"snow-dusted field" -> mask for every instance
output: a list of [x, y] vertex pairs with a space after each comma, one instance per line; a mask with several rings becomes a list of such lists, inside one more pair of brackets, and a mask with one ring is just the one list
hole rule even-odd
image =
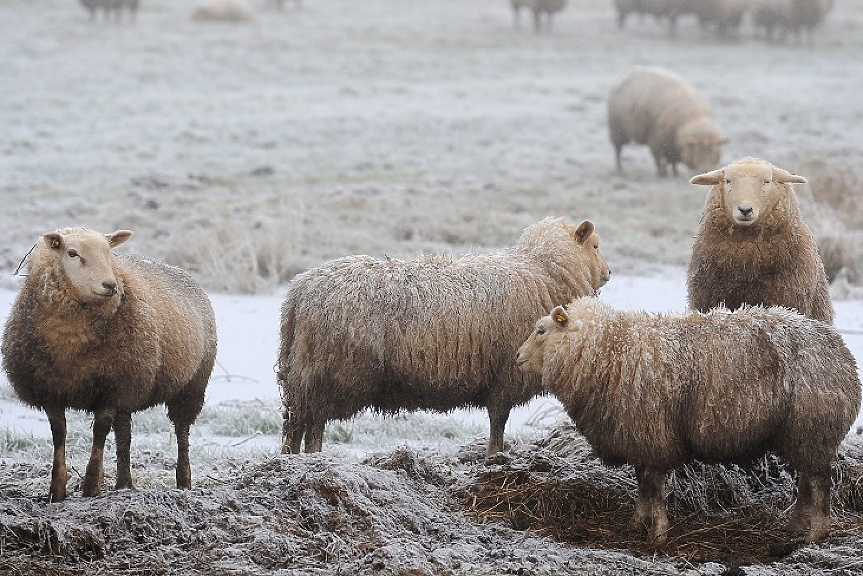
[[[863, 50], [863, 2], [840, 0], [811, 43], [766, 44], [745, 20], [738, 37], [722, 41], [684, 17], [673, 40], [660, 22], [631, 18], [623, 32], [617, 29], [611, 0], [571, 0], [550, 33], [534, 34], [527, 19], [515, 30], [508, 0], [302, 0], [277, 11], [270, 0], [248, 0], [254, 19], [241, 24], [192, 22], [193, 0], [143, 0], [136, 23], [91, 23], [76, 0], [3, 0], [0, 4], [0, 298], [0, 319], [4, 321], [19, 281], [12, 274], [39, 234], [64, 226], [135, 230], [125, 248], [187, 267], [210, 292], [219, 325], [219, 355], [202, 417], [193, 429], [193, 471], [197, 488], [187, 495], [172, 490], [175, 446], [161, 408], [135, 416], [132, 464], [139, 489], [83, 502], [74, 477], [67, 504], [45, 505], [50, 464], [50, 436], [44, 415], [19, 405], [0, 374], [0, 502], [0, 572], [8, 568], [10, 540], [48, 563], [30, 570], [62, 573], [144, 573], [134, 554], [146, 554], [151, 573], [271, 574], [342, 573], [442, 574], [557, 573], [636, 574], [721, 574], [723, 565], [584, 549], [496, 526], [478, 527], [452, 511], [451, 488], [492, 467], [480, 455], [489, 428], [484, 411], [360, 418], [329, 425], [322, 456], [279, 457], [280, 401], [274, 378], [279, 307], [287, 280], [295, 273], [333, 257], [356, 253], [405, 257], [421, 252], [481, 251], [511, 245], [524, 227], [550, 214], [595, 221], [614, 274], [601, 297], [621, 308], [681, 311], [685, 308], [684, 269], [706, 190], [689, 184], [687, 177], [658, 179], [645, 147], [624, 149], [625, 174], [616, 174], [605, 125], [605, 96], [610, 85], [633, 64], [656, 64], [676, 70], [704, 94], [728, 140], [722, 163], [753, 154], [810, 177], [811, 186], [797, 187], [815, 234], [842, 237], [850, 258], [863, 254], [863, 211], [825, 206], [816, 193], [834, 166], [863, 179], [863, 70], [855, 64]], [[417, 516], [401, 515], [367, 543], [358, 532], [290, 517], [297, 501], [326, 508], [328, 489], [355, 496], [393, 492], [392, 502], [372, 495], [379, 512], [417, 504]], [[860, 538], [842, 536], [764, 567], [746, 567], [746, 574], [851, 574], [859, 568]], [[523, 462], [562, 417], [553, 399], [540, 398], [513, 412], [506, 431], [515, 462]], [[863, 360], [863, 269], [859, 260], [834, 288], [837, 325], [858, 360]], [[401, 446], [415, 452], [405, 465], [447, 469], [438, 481], [419, 485], [385, 463]], [[89, 418], [71, 414], [69, 463], [82, 470], [89, 448]], [[292, 471], [308, 476], [324, 504], [307, 495]], [[404, 527], [428, 522], [445, 526], [439, 534]], [[297, 542], [312, 542], [320, 549], [311, 558]], [[302, 495], [280, 500], [279, 489]], [[341, 509], [357, 526], [364, 520]]]

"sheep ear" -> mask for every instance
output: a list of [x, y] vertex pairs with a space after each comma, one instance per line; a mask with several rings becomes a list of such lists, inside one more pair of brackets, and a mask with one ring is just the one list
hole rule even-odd
[[791, 173], [781, 168], [773, 167], [772, 172], [773, 181], [779, 183], [806, 183], [807, 181], [804, 177]]
[[690, 183], [697, 185], [712, 185], [719, 184], [724, 177], [724, 169], [718, 169], [713, 171], [691, 177]]
[[569, 320], [569, 316], [566, 310], [563, 306], [556, 306], [552, 311], [550, 315], [553, 320], [557, 326], [561, 328], [565, 328], [568, 324]]
[[595, 228], [593, 223], [588, 220], [584, 220], [578, 227], [574, 234], [574, 237], [579, 244], [583, 244], [594, 232]]
[[112, 248], [117, 246], [127, 241], [131, 237], [133, 233], [128, 230], [119, 230], [111, 234], [106, 234], [109, 244]]
[[43, 238], [46, 245], [50, 248], [58, 250], [62, 248], [63, 244], [63, 236], [58, 232], [52, 232], [44, 235]]

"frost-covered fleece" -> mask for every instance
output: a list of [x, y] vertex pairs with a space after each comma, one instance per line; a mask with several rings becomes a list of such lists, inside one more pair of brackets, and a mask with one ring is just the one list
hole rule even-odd
[[828, 325], [780, 307], [744, 307], [737, 311], [720, 310], [682, 315], [618, 311], [595, 299], [580, 299], [541, 318], [516, 357], [521, 370], [542, 375], [542, 386], [557, 397], [600, 458], [612, 465], [628, 463], [635, 467], [639, 488], [634, 521], [649, 528], [650, 538], [663, 542], [669, 526], [663, 493], [665, 473], [694, 458], [709, 463], [746, 462], [769, 451], [777, 452], [798, 474], [798, 495], [787, 529], [804, 534], [806, 541], [819, 541], [829, 534], [831, 463], [860, 406], [861, 393], [855, 360], [838, 334]]
[[92, 497], [100, 492], [103, 470], [102, 459], [106, 435], [114, 428], [117, 450], [117, 488], [132, 487], [130, 468], [131, 413], [164, 403], [176, 430], [178, 445], [177, 486], [191, 488], [189, 457], [189, 429], [202, 408], [206, 388], [216, 354], [216, 329], [213, 311], [205, 294], [185, 271], [158, 262], [113, 254], [109, 251], [132, 236], [127, 230], [105, 235], [81, 228], [55, 231], [40, 238], [28, 263], [28, 274], [14, 304], [2, 338], [3, 367], [14, 390], [23, 402], [47, 412], [54, 442], [54, 460], [49, 498], [54, 502], [66, 498], [67, 469], [65, 459], [66, 407], [94, 413], [93, 449], [84, 480], [83, 495]]
[[691, 308], [703, 312], [720, 305], [735, 309], [744, 304], [787, 307], [813, 318], [832, 324], [834, 316], [826, 273], [813, 235], [801, 216], [797, 198], [790, 183], [806, 183], [805, 178], [790, 173], [761, 159], [747, 157], [715, 171], [693, 177], [692, 184], [712, 186], [706, 198], [699, 229], [694, 241], [687, 274], [688, 301]]
[[651, 149], [659, 176], [667, 176], [669, 164], [674, 175], [678, 175], [677, 164], [682, 162], [692, 170], [699, 171], [712, 169], [719, 163], [723, 139], [708, 107], [691, 86], [678, 75], [659, 67], [639, 66], [627, 73], [610, 91], [607, 102], [609, 136], [614, 147], [617, 170], [622, 172], [621, 157], [622, 147], [630, 142], [645, 144]]
[[427, 409], [446, 412], [458, 407], [487, 407], [490, 423], [489, 454], [502, 450], [505, 425], [512, 407], [525, 403], [541, 391], [539, 377], [520, 374], [513, 361], [515, 351], [529, 333], [536, 318], [554, 306], [580, 296], [594, 295], [608, 280], [610, 274], [591, 221], [576, 226], [561, 219], [547, 219], [526, 228], [516, 246], [496, 253], [461, 256], [425, 256], [410, 260], [379, 260], [366, 256], [353, 256], [335, 260], [296, 276], [289, 286], [281, 312], [281, 343], [278, 361], [278, 378], [285, 408], [283, 452], [299, 452], [304, 436], [306, 452], [320, 451], [326, 421], [349, 418], [367, 407], [390, 413], [402, 410]]

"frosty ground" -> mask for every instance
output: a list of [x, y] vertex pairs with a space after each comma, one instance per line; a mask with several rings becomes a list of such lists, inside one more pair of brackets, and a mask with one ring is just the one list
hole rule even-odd
[[[421, 252], [485, 251], [513, 244], [524, 227], [550, 214], [595, 221], [614, 274], [601, 297], [622, 308], [681, 311], [685, 308], [684, 269], [705, 191], [683, 178], [659, 179], [644, 148], [624, 149], [625, 174], [615, 174], [603, 108], [608, 87], [633, 64], [665, 65], [688, 78], [705, 96], [729, 140], [722, 162], [757, 155], [810, 178], [812, 186], [799, 186], [807, 219], [820, 237], [841, 237], [849, 255], [848, 268], [833, 286], [838, 327], [858, 360], [863, 352], [860, 253], [863, 210], [858, 208], [863, 172], [863, 76], [852, 65], [863, 47], [863, 4], [841, 0], [810, 46], [795, 41], [769, 46], [744, 23], [738, 38], [720, 40], [685, 19], [672, 40], [660, 22], [633, 20], [617, 31], [610, 0], [571, 0], [549, 34], [513, 28], [508, 1], [308, 0], [277, 13], [269, 1], [250, 2], [255, 19], [239, 26], [191, 22], [191, 1], [143, 0], [137, 23], [91, 23], [75, 0], [5, 0], [0, 3], [3, 113], [0, 117], [0, 288], [0, 315], [4, 319], [20, 280], [12, 272], [41, 233], [64, 226], [135, 230], [128, 249], [189, 268], [210, 292], [218, 316], [220, 349], [204, 412], [193, 430], [193, 491], [172, 490], [175, 444], [162, 409], [135, 415], [132, 460], [137, 490], [112, 492], [113, 458], [107, 458], [106, 494], [93, 500], [80, 498], [80, 478], [73, 472], [68, 502], [46, 504], [51, 452], [45, 416], [19, 405], [5, 382], [0, 383], [0, 573], [93, 574], [552, 574], [720, 574], [740, 563], [745, 574], [855, 574], [862, 569], [858, 502], [850, 495], [835, 503], [842, 514], [829, 542], [768, 555], [791, 498], [790, 478], [773, 469], [761, 488], [737, 473], [709, 471], [669, 482], [679, 495], [671, 514], [682, 532], [693, 515], [716, 526], [745, 519], [713, 542], [758, 533], [755, 557], [737, 546], [645, 550], [634, 536], [628, 544], [612, 537], [627, 530], [614, 514], [594, 522], [608, 537], [574, 540], [478, 505], [496, 482], [511, 482], [514, 494], [538, 481], [549, 503], [557, 488], [596, 488], [595, 505], [631, 506], [633, 473], [599, 466], [547, 397], [515, 411], [507, 428], [508, 451], [488, 461], [482, 451], [488, 429], [485, 413], [370, 415], [328, 426], [323, 455], [279, 456], [281, 418], [274, 374], [279, 306], [286, 281], [295, 273], [330, 258], [355, 253], [406, 257]], [[81, 471], [89, 450], [89, 418], [70, 413], [70, 465]], [[836, 486], [851, 494], [859, 459], [857, 420], [837, 471]], [[818, 196], [831, 186], [846, 194], [847, 206]], [[573, 525], [589, 511], [570, 513]]]

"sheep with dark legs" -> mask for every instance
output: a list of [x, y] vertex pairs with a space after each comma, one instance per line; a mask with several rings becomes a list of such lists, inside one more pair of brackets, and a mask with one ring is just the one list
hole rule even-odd
[[660, 543], [666, 541], [669, 523], [662, 489], [667, 472], [694, 459], [709, 463], [747, 462], [772, 450], [798, 473], [798, 495], [787, 526], [789, 531], [803, 534], [807, 542], [821, 541], [830, 533], [831, 466], [839, 445], [859, 412], [861, 392], [855, 360], [839, 335], [829, 325], [782, 308], [745, 307], [732, 313], [726, 309], [681, 315], [618, 311], [595, 299], [579, 299], [565, 308], [560, 306], [537, 322], [534, 332], [519, 349], [515, 361], [523, 372], [542, 375], [543, 388], [555, 395], [600, 458], [610, 465], [629, 463], [635, 468], [639, 492], [633, 521], [648, 528], [650, 539]]
[[[539, 378], [518, 373], [512, 361], [513, 353], [528, 334], [536, 317], [556, 304], [596, 293], [609, 279], [610, 271], [600, 251], [598, 238], [590, 220], [576, 226], [561, 219], [548, 219], [526, 228], [515, 247], [492, 253], [461, 256], [424, 256], [409, 260], [377, 259], [366, 256], [354, 256], [335, 260], [296, 276], [289, 285], [281, 313], [281, 337], [277, 376], [285, 406], [283, 452], [299, 452], [304, 439], [306, 452], [320, 451], [326, 421], [349, 418], [368, 407], [389, 413], [405, 410], [429, 409], [445, 412], [460, 407], [486, 407], [490, 423], [489, 454], [503, 450], [505, 425], [511, 409], [526, 402], [541, 391]], [[489, 315], [489, 310], [506, 311]]]
[[47, 412], [55, 447], [49, 501], [65, 500], [68, 475], [65, 455], [66, 407], [86, 411], [94, 414], [92, 453], [84, 475], [83, 496], [96, 496], [102, 488], [104, 443], [112, 427], [116, 438], [117, 465], [116, 488], [132, 487], [130, 456], [132, 413], [163, 403], [176, 431], [178, 450], [176, 477], [178, 487], [190, 489], [189, 430], [201, 409], [216, 353], [216, 329], [213, 311], [205, 294], [185, 271], [158, 262], [110, 253], [132, 235], [128, 230], [105, 235], [85, 229], [66, 229], [45, 234], [35, 247], [28, 263], [28, 274], [11, 310], [2, 339], [3, 367], [16, 394], [26, 404]]

